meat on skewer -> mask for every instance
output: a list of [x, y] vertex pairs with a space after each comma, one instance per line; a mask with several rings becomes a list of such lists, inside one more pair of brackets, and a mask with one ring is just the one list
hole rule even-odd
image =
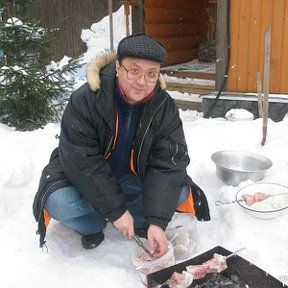
[[182, 273], [180, 273], [174, 272], [168, 282], [170, 288], [186, 288], [190, 286], [192, 284], [193, 280], [193, 275], [186, 271], [182, 271]]
[[272, 196], [271, 194], [267, 194], [262, 192], [257, 192], [254, 194], [254, 198], [256, 202], [260, 202]]
[[199, 279], [203, 278], [209, 273], [215, 273], [213, 272], [219, 273], [226, 269], [227, 269], [226, 257], [221, 255], [217, 253], [213, 254], [213, 258], [205, 262], [201, 265], [190, 265], [186, 267], [187, 271], [192, 274], [194, 279]]
[[190, 286], [194, 279], [199, 279], [203, 278], [209, 273], [219, 273], [226, 269], [227, 269], [226, 257], [221, 255], [217, 253], [213, 254], [213, 258], [207, 261], [200, 265], [190, 265], [186, 267], [187, 272], [186, 270], [181, 273], [174, 272], [169, 280], [169, 287], [172, 288], [186, 288]]
[[241, 195], [241, 197], [245, 202], [247, 206], [252, 206], [254, 203], [263, 201], [264, 200], [272, 196], [270, 195], [272, 194], [268, 194], [261, 192], [257, 192], [252, 195], [248, 194], [245, 194]]

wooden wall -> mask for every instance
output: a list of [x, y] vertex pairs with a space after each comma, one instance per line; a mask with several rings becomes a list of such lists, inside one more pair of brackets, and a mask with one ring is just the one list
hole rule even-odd
[[[59, 31], [54, 34], [56, 38], [52, 50], [52, 58], [55, 60], [60, 60], [65, 55], [72, 57], [77, 57], [88, 49], [87, 48], [80, 38], [82, 29], [89, 29], [93, 23], [99, 22], [104, 17], [108, 14], [108, 5], [107, 0], [38, 0], [39, 4], [39, 17], [44, 27], [52, 27], [59, 28]], [[117, 11], [121, 5], [118, 1], [113, 1], [113, 11]]]
[[198, 47], [200, 42], [207, 40], [208, 28], [208, 0], [156, 0], [144, 0], [144, 12], [145, 10], [144, 21], [145, 33], [159, 40], [167, 48], [168, 54], [166, 65], [175, 64], [190, 61], [198, 57]]
[[272, 28], [271, 41], [271, 48], [270, 89], [270, 93], [288, 93], [288, 0], [232, 0], [230, 3], [230, 39], [231, 47], [229, 71], [228, 75], [227, 86], [227, 91], [246, 92], [257, 92], [256, 79], [256, 69], [260, 68], [262, 76], [262, 86], [263, 88], [264, 68], [265, 33], [270, 24]]

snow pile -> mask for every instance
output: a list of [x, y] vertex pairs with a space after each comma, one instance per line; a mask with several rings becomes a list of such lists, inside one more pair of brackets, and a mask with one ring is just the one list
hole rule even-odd
[[227, 120], [234, 121], [248, 120], [252, 120], [254, 119], [254, 115], [246, 109], [241, 108], [239, 109], [230, 109], [230, 110], [226, 112], [225, 117]]
[[[88, 63], [90, 60], [100, 53], [106, 52], [110, 50], [110, 38], [109, 21], [109, 17], [105, 17], [99, 22], [91, 25], [90, 29], [83, 29], [81, 35], [81, 40], [85, 43], [87, 47], [87, 51], [84, 55], [84, 62]], [[126, 17], [124, 13], [124, 6], [122, 5], [116, 13], [113, 13], [113, 45], [115, 50], [119, 42], [122, 38], [126, 36]], [[129, 17], [130, 30], [131, 32], [131, 14]]]

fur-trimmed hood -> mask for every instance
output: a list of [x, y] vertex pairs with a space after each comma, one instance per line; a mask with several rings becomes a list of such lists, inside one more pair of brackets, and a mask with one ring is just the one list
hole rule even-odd
[[[100, 76], [100, 70], [102, 69], [110, 63], [116, 60], [116, 53], [114, 52], [110, 52], [108, 53], [102, 54], [96, 57], [88, 64], [86, 73], [87, 75], [87, 81], [91, 90], [95, 91], [100, 88], [100, 81], [101, 83]], [[166, 89], [166, 84], [164, 78], [162, 74], [160, 74], [159, 80], [160, 86], [162, 90]]]

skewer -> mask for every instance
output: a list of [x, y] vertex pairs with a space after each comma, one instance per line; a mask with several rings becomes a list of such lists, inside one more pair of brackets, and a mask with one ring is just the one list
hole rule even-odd
[[[215, 205], [217, 206], [221, 205], [225, 205], [232, 204], [238, 202], [244, 202], [242, 201], [246, 202], [245, 201], [244, 199], [238, 199], [236, 200], [225, 202], [218, 200], [219, 201], [215, 201]], [[261, 201], [257, 201], [260, 202], [261, 202], [268, 198], [282, 195], [288, 195], [288, 193], [286, 192], [282, 192], [284, 193], [273, 194], [269, 194], [268, 197]]]
[[243, 247], [233, 252], [225, 257], [226, 260], [232, 257], [241, 251], [247, 248], [245, 247]]

